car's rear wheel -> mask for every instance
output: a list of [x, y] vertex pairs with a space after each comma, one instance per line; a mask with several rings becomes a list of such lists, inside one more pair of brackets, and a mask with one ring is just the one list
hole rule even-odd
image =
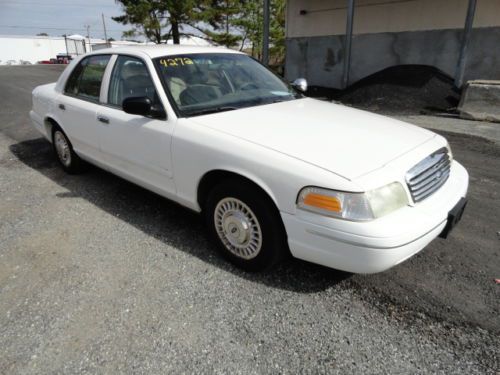
[[211, 235], [223, 256], [236, 265], [246, 270], [257, 271], [268, 269], [277, 264], [287, 252], [286, 235], [279, 213], [271, 199], [262, 191], [246, 181], [234, 180], [228, 180], [214, 187], [209, 194], [204, 210], [206, 222]]
[[71, 144], [65, 133], [58, 127], [54, 127], [52, 138], [53, 142], [52, 142], [54, 151], [57, 158], [59, 162], [62, 167], [67, 173], [74, 174], [81, 172], [83, 168], [83, 162], [76, 153], [75, 153]]

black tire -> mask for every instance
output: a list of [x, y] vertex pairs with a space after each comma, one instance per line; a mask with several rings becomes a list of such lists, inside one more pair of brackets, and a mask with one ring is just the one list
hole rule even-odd
[[[262, 191], [249, 182], [236, 179], [231, 179], [223, 182], [214, 187], [209, 194], [204, 209], [204, 214], [209, 234], [215, 242], [221, 254], [232, 263], [241, 268], [248, 271], [261, 271], [270, 269], [283, 259], [288, 253], [286, 232], [277, 208], [272, 200]], [[239, 231], [261, 245], [245, 245], [246, 241], [242, 244], [243, 250], [235, 247], [229, 238], [230, 235], [233, 241], [237, 236], [239, 241], [243, 236], [238, 236]], [[231, 220], [238, 216], [234, 214], [244, 214], [243, 224], [247, 223], [246, 219], [250, 218], [249, 222], [252, 229], [244, 230], [245, 226], [234, 224]], [[231, 204], [237, 205], [241, 201], [244, 206], [235, 206], [242, 208], [241, 212], [230, 210], [222, 215], [224, 205], [228, 205], [236, 210]], [[234, 252], [250, 251], [251, 258], [246, 258]], [[236, 233], [229, 233], [231, 225], [236, 228]], [[257, 222], [257, 226], [252, 225], [255, 219]], [[219, 224], [219, 229], [217, 229], [217, 220]], [[216, 219], [216, 210], [219, 215]], [[227, 225], [221, 224], [231, 222]]]
[[[52, 132], [52, 140], [53, 150], [58, 161], [61, 166], [67, 173], [72, 174], [76, 174], [81, 173], [84, 169], [84, 163], [82, 159], [74, 152], [73, 147], [67, 136], [59, 126], [54, 126]], [[66, 144], [65, 151], [59, 151], [65, 146], [61, 146], [62, 142]]]

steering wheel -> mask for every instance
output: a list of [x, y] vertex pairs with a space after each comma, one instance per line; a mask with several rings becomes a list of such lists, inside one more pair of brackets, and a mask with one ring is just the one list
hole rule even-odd
[[247, 83], [246, 83], [241, 86], [240, 86], [239, 90], [243, 91], [248, 90], [259, 89], [259, 88], [255, 83], [249, 82]]

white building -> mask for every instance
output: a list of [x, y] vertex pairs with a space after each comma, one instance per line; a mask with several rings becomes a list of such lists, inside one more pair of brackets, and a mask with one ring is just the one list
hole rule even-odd
[[[136, 45], [138, 42], [124, 41], [114, 41], [107, 43], [104, 39], [86, 38], [80, 35], [73, 35], [66, 37], [30, 36], [17, 35], [0, 35], [0, 65], [10, 64], [15, 65], [25, 63], [35, 64], [40, 61], [54, 59], [59, 55], [78, 55], [108, 47], [120, 47], [126, 45]], [[181, 44], [207, 46], [212, 44], [208, 41], [202, 38], [194, 36], [181, 36]], [[168, 40], [168, 44], [172, 44], [172, 40]], [[152, 44], [150, 41], [145, 43]]]
[[42, 60], [49, 60], [56, 57], [59, 54], [65, 54], [67, 53], [65, 37], [24, 36], [4, 35], [0, 35], [0, 66], [9, 62], [17, 64], [23, 61], [29, 62], [33, 64]]

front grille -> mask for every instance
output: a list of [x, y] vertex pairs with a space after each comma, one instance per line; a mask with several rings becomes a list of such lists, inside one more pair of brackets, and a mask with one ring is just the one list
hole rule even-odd
[[411, 194], [412, 198], [415, 203], [422, 201], [438, 190], [448, 179], [450, 172], [450, 166], [451, 162], [446, 148], [442, 148], [424, 159], [412, 168], [406, 173], [406, 181]]

